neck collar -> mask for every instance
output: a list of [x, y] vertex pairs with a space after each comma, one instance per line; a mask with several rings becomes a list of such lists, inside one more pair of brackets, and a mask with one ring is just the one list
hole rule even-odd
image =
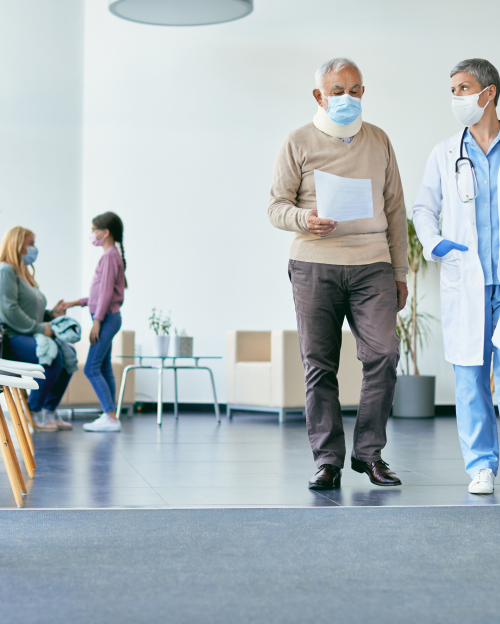
[[362, 126], [362, 116], [361, 114], [350, 124], [343, 126], [338, 125], [331, 121], [326, 112], [321, 106], [318, 106], [318, 110], [313, 119], [313, 123], [317, 129], [330, 136], [342, 139], [351, 137], [357, 134], [360, 130]]

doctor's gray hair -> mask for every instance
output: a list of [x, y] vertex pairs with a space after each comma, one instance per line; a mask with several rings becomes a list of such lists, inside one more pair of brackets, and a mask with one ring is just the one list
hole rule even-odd
[[322, 90], [325, 75], [331, 72], [333, 73], [337, 73], [346, 68], [351, 68], [356, 70], [359, 74], [362, 86], [363, 82], [363, 78], [360, 68], [351, 60], [346, 58], [339, 57], [330, 60], [324, 63], [315, 73], [315, 81], [318, 89]]
[[459, 62], [451, 71], [450, 76], [451, 77], [460, 72], [466, 72], [471, 74], [479, 83], [482, 89], [484, 89], [491, 85], [496, 86], [496, 93], [494, 101], [495, 107], [497, 106], [500, 96], [500, 78], [498, 70], [488, 61], [484, 59], [474, 58]]

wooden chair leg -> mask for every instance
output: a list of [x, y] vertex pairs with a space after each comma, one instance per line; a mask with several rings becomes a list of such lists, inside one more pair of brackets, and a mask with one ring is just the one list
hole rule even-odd
[[5, 433], [3, 423], [0, 422], [0, 445], [2, 457], [5, 465], [8, 477], [15, 500], [18, 507], [23, 507], [22, 496], [19, 487], [18, 481], [15, 473], [9, 446]]
[[24, 389], [19, 389], [19, 392], [25, 413], [30, 424], [33, 430], [35, 429], [31, 411], [28, 405], [28, 395], [26, 390]]
[[490, 388], [492, 395], [495, 391], [495, 384], [494, 373], [492, 370], [490, 378]]
[[26, 494], [26, 487], [22, 476], [17, 458], [8, 429], [6, 420], [0, 407], [0, 442], [2, 457], [5, 464], [7, 473], [16, 502], [18, 507], [22, 507], [22, 493]]
[[3, 425], [11, 454], [15, 472], [19, 485], [22, 494], [27, 494], [27, 490], [26, 487], [17, 456], [10, 434], [5, 416], [0, 406], [0, 421]]
[[4, 386], [4, 393], [10, 417], [15, 430], [18, 442], [25, 465], [27, 471], [30, 478], [34, 478], [34, 461], [27, 441], [24, 432], [9, 386]]
[[36, 455], [33, 443], [32, 438], [24, 411], [19, 391], [16, 387], [11, 389], [16, 406], [26, 438], [28, 442], [32, 456]]

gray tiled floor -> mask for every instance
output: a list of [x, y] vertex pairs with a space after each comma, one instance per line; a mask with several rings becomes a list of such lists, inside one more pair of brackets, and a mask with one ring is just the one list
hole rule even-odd
[[[280, 427], [275, 416], [239, 414], [230, 423], [224, 418], [218, 426], [212, 415], [182, 415], [176, 424], [171, 414], [165, 414], [162, 429], [158, 428], [153, 414], [123, 420], [123, 431], [119, 434], [84, 433], [81, 422], [74, 423], [74, 431], [51, 434], [35, 433], [37, 472], [34, 480], [27, 479], [28, 495], [25, 499], [26, 508], [142, 508], [271, 506], [276, 507], [478, 505], [500, 504], [500, 492], [491, 496], [476, 496], [468, 494], [467, 485], [470, 480], [464, 470], [454, 418], [442, 417], [429, 420], [389, 420], [389, 442], [383, 456], [401, 477], [404, 486], [396, 488], [381, 488], [370, 484], [366, 476], [353, 472], [348, 464], [343, 471], [342, 489], [318, 493], [307, 490], [307, 482], [314, 471], [304, 421], [291, 421]], [[0, 508], [15, 508], [3, 465], [0, 462]], [[346, 416], [345, 427], [349, 453], [355, 418]]]

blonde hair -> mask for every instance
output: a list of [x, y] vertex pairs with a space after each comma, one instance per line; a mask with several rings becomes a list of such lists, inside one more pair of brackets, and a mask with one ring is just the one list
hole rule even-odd
[[30, 286], [39, 287], [34, 276], [35, 271], [32, 265], [30, 269], [23, 261], [21, 253], [27, 236], [34, 235], [33, 231], [17, 225], [6, 232], [0, 244], [0, 261], [8, 264], [13, 267], [17, 275], [25, 280]]

